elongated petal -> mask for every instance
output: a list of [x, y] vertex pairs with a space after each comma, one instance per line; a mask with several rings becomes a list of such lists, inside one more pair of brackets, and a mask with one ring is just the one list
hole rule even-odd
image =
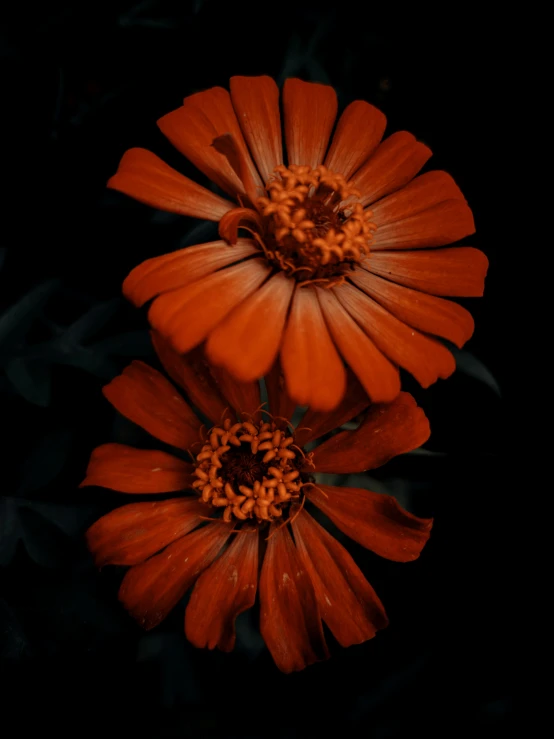
[[217, 221], [229, 210], [233, 208], [233, 204], [194, 182], [175, 170], [150, 151], [140, 148], [133, 148], [126, 152], [120, 162], [117, 172], [109, 180], [106, 185], [152, 207], [186, 216]]
[[229, 404], [235, 411], [239, 419], [243, 420], [247, 416], [251, 416], [257, 422], [261, 416], [260, 413], [261, 404], [260, 385], [258, 381], [254, 381], [246, 383], [237, 381], [225, 368], [211, 365], [210, 371], [221, 393], [227, 400]]
[[342, 360], [331, 338], [314, 290], [309, 288], [296, 289], [283, 340], [281, 351], [281, 361], [289, 395], [299, 405], [307, 405], [318, 410], [325, 411], [330, 410], [338, 405], [345, 392], [346, 386], [346, 375]]
[[87, 543], [97, 566], [101, 567], [108, 564], [123, 565], [134, 565], [142, 562], [174, 541], [183, 537], [202, 522], [202, 516], [206, 516], [210, 508], [195, 498], [182, 498], [173, 500], [154, 502], [134, 503], [115, 509], [98, 520], [87, 531]]
[[340, 117], [329, 151], [325, 160], [325, 166], [348, 179], [369, 157], [377, 147], [384, 133], [386, 126], [386, 117], [380, 110], [364, 101], [354, 101], [348, 105]]
[[119, 599], [130, 614], [144, 629], [149, 630], [161, 623], [194, 583], [198, 577], [215, 559], [231, 533], [231, 526], [223, 523], [212, 523], [182, 538], [170, 545], [161, 553], [130, 569], [124, 577], [119, 592]]
[[427, 387], [438, 379], [450, 376], [455, 371], [455, 362], [453, 356], [443, 344], [416, 331], [398, 319], [359, 289], [349, 284], [336, 287], [334, 293], [345, 309], [363, 329], [379, 349], [391, 360], [411, 373], [423, 387]]
[[401, 286], [372, 274], [364, 269], [358, 269], [349, 275], [352, 282], [396, 317], [407, 324], [424, 332], [434, 334], [448, 339], [460, 347], [472, 336], [474, 329], [474, 322], [470, 313], [464, 308], [456, 303]]
[[132, 270], [123, 283], [123, 294], [138, 307], [159, 294], [186, 286], [224, 267], [259, 253], [251, 239], [238, 239], [237, 244], [232, 246], [223, 241], [217, 241], [189, 247], [158, 257], [146, 260]]
[[300, 670], [317, 661], [328, 658], [328, 653], [316, 598], [311, 581], [302, 564], [287, 527], [279, 528], [272, 526], [260, 578], [260, 630], [266, 644], [278, 668], [286, 673]]
[[373, 469], [381, 466], [395, 456], [417, 448], [427, 441], [430, 435], [429, 423], [423, 411], [410, 394], [402, 392], [391, 404], [373, 404], [360, 426], [355, 431], [343, 431], [329, 439], [315, 449], [313, 459], [317, 472], [346, 473], [359, 472]]
[[273, 79], [267, 76], [251, 77], [236, 76], [231, 78], [230, 83], [231, 99], [241, 128], [247, 143], [253, 156], [264, 183], [268, 181], [275, 168], [283, 162], [280, 116], [279, 109], [279, 90]]
[[373, 252], [363, 265], [372, 272], [397, 283], [435, 295], [459, 297], [478, 297], [483, 295], [485, 278], [488, 267], [488, 260], [484, 253], [472, 247], [454, 247], [445, 249], [422, 250], [417, 252], [403, 251]]
[[284, 375], [280, 361], [278, 359], [273, 365], [270, 371], [264, 378], [268, 397], [268, 409], [273, 416], [291, 420], [298, 404], [290, 396], [287, 390]]
[[225, 551], [199, 578], [193, 590], [185, 615], [185, 633], [189, 641], [196, 647], [213, 649], [216, 647], [227, 652], [234, 648], [236, 636], [235, 629], [235, 620], [238, 615], [254, 605], [258, 575], [258, 532], [256, 528], [243, 528], [234, 537], [233, 541]]
[[390, 402], [400, 393], [400, 382], [398, 369], [391, 363], [350, 316], [330, 290], [316, 288], [318, 297], [325, 319], [335, 343], [348, 364], [373, 402]]
[[152, 326], [170, 340], [176, 350], [183, 353], [189, 351], [203, 341], [214, 328], [241, 302], [257, 289], [271, 272], [263, 260], [251, 259], [247, 261], [212, 274], [189, 285], [160, 295], [153, 303], [149, 312], [149, 319]]
[[380, 144], [376, 151], [356, 173], [352, 179], [352, 184], [361, 192], [361, 201], [364, 206], [369, 205], [404, 186], [415, 177], [432, 154], [429, 148], [418, 142], [412, 134], [403, 131], [392, 134]]
[[442, 202], [426, 210], [402, 220], [380, 226], [375, 233], [371, 246], [374, 251], [399, 248], [410, 249], [447, 245], [474, 233], [475, 229], [471, 208], [464, 201], [451, 199]]
[[288, 163], [299, 165], [308, 165], [313, 168], [322, 163], [326, 152], [329, 139], [337, 113], [337, 100], [335, 91], [332, 87], [316, 83], [304, 82], [298, 79], [289, 78], [284, 82], [283, 93], [284, 121]]
[[79, 486], [99, 486], [126, 493], [154, 493], [173, 492], [187, 489], [191, 483], [193, 466], [163, 451], [138, 449], [118, 443], [109, 443], [97, 447], [92, 453], [87, 469], [86, 479]]
[[169, 381], [165, 379], [161, 373], [142, 362], [135, 360], [107, 385], [103, 389], [103, 393], [110, 403], [124, 416], [138, 425], [159, 440], [185, 450], [199, 438], [200, 421]]
[[297, 429], [297, 434], [302, 446], [341, 426], [355, 417], [367, 408], [371, 402], [367, 394], [359, 381], [350, 368], [347, 368], [347, 387], [346, 392], [338, 406], [331, 411], [322, 412], [308, 408]]
[[215, 87], [186, 98], [182, 107], [162, 117], [158, 122], [158, 126], [171, 143], [199, 169], [224, 190], [233, 196], [246, 193], [244, 186], [225, 156], [212, 147], [212, 142], [217, 137], [228, 133], [232, 135], [248, 163], [251, 174], [261, 186], [258, 175], [250, 157], [234, 112], [229, 93], [223, 88]]
[[157, 354], [168, 375], [187, 393], [191, 403], [201, 410], [213, 423], [219, 423], [229, 405], [220, 392], [216, 383], [211, 374], [202, 352], [198, 348], [184, 355], [179, 354], [157, 331], [151, 331], [152, 341]]
[[350, 555], [341, 544], [312, 518], [306, 511], [302, 511], [293, 521], [292, 527], [297, 548], [303, 566], [309, 575], [313, 585], [321, 616], [339, 643], [344, 647], [363, 642], [374, 637], [377, 631], [389, 625], [382, 603]]
[[404, 510], [392, 496], [372, 492], [365, 489], [319, 485], [320, 490], [310, 487], [307, 493], [308, 499], [321, 509], [343, 533], [380, 556], [393, 561], [406, 562], [417, 559], [430, 535], [433, 520], [419, 518]]
[[371, 207], [372, 219], [378, 226], [388, 223], [392, 223], [417, 214], [446, 200], [453, 199], [465, 202], [463, 194], [450, 175], [443, 171], [432, 171], [417, 177], [399, 190], [378, 202]]
[[268, 281], [233, 310], [211, 333], [206, 344], [206, 354], [213, 364], [225, 366], [238, 380], [245, 382], [256, 380], [263, 376], [271, 367], [279, 351], [288, 308], [292, 295], [295, 283], [281, 272], [271, 277]]

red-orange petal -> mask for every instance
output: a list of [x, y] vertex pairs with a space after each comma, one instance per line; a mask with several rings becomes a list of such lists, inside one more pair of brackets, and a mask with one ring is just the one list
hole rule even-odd
[[327, 649], [317, 602], [311, 581], [302, 564], [287, 527], [279, 527], [273, 523], [260, 577], [260, 632], [278, 668], [283, 672], [288, 673], [300, 670], [317, 661], [328, 658], [329, 654]]
[[307, 405], [318, 410], [325, 411], [331, 410], [339, 404], [346, 390], [346, 376], [343, 363], [331, 338], [315, 293], [313, 288], [306, 287], [295, 290], [291, 309], [285, 330], [280, 356], [289, 396], [299, 405]]
[[259, 253], [252, 240], [239, 238], [235, 245], [230, 246], [224, 241], [217, 241], [189, 247], [164, 255], [146, 260], [132, 270], [123, 283], [123, 294], [139, 308], [158, 294], [185, 286], [205, 277], [219, 269]]
[[369, 157], [377, 147], [383, 136], [386, 126], [386, 116], [377, 108], [367, 102], [358, 100], [349, 104], [340, 117], [330, 148], [324, 163], [331, 170], [341, 174], [348, 179]]
[[150, 151], [140, 148], [129, 149], [123, 156], [116, 172], [108, 181], [107, 187], [121, 192], [152, 207], [186, 216], [217, 221], [229, 210], [233, 208], [233, 204], [187, 178], [168, 165]]
[[334, 293], [344, 308], [363, 329], [383, 354], [396, 364], [410, 372], [423, 387], [427, 387], [440, 378], [447, 378], [454, 372], [456, 365], [452, 354], [443, 344], [416, 331], [401, 321], [356, 287], [347, 283], [334, 289]]
[[279, 90], [274, 80], [267, 76], [251, 77], [235, 76], [230, 79], [231, 99], [242, 131], [264, 182], [268, 181], [275, 168], [283, 162], [280, 116], [279, 109]]
[[235, 411], [239, 419], [243, 420], [247, 416], [251, 416], [257, 422], [261, 417], [260, 409], [261, 407], [261, 398], [259, 381], [245, 383], [237, 381], [225, 368], [212, 365], [210, 371], [221, 393], [227, 400], [229, 404]]
[[183, 353], [189, 351], [202, 342], [217, 325], [240, 303], [261, 286], [271, 271], [264, 261], [259, 259], [252, 259], [217, 272], [184, 287], [164, 293], [154, 300], [148, 314], [151, 325], [163, 335], [170, 340], [176, 350]]
[[123, 372], [102, 389], [104, 395], [117, 411], [158, 439], [178, 448], [185, 450], [199, 438], [198, 433], [201, 423], [194, 413], [168, 380], [156, 370], [138, 360], [134, 360]]
[[182, 107], [162, 117], [158, 122], [158, 126], [171, 143], [201, 171], [224, 190], [233, 196], [246, 193], [244, 185], [231, 166], [227, 158], [211, 145], [215, 138], [228, 133], [232, 135], [248, 165], [251, 175], [260, 187], [262, 184], [249, 154], [236, 118], [228, 91], [218, 86], [205, 91], [194, 94], [185, 99]]
[[244, 208], [242, 207], [233, 209], [225, 214], [219, 223], [218, 230], [219, 235], [230, 245], [235, 245], [238, 240], [238, 233], [239, 229], [243, 229], [251, 233], [260, 233], [263, 229], [263, 223], [262, 219], [257, 212], [250, 208]]
[[460, 189], [451, 176], [446, 172], [437, 170], [428, 172], [417, 177], [399, 190], [388, 196], [371, 206], [372, 220], [378, 227], [383, 224], [395, 222], [419, 213], [446, 200], [452, 199], [466, 201]]
[[259, 289], [242, 302], [210, 333], [206, 345], [206, 354], [213, 364], [226, 367], [229, 372], [240, 381], [247, 382], [261, 378], [271, 367], [279, 351], [288, 309], [295, 283], [281, 271], [274, 275]]
[[375, 404], [370, 407], [364, 420], [355, 431], [342, 431], [329, 439], [315, 449], [313, 459], [317, 472], [345, 474], [370, 470], [381, 466], [394, 457], [417, 448], [427, 441], [430, 435], [430, 426], [425, 414], [409, 393], [402, 392], [391, 404]]
[[199, 578], [192, 592], [185, 614], [185, 633], [187, 638], [195, 647], [213, 649], [217, 647], [223, 651], [228, 652], [234, 648], [236, 636], [235, 629], [235, 621], [237, 616], [254, 605], [258, 575], [258, 541], [259, 537], [257, 528], [243, 528], [235, 535], [231, 544], [222, 554]]
[[373, 402], [389, 402], [395, 399], [400, 391], [400, 381], [398, 368], [390, 362], [345, 310], [334, 294], [336, 288], [332, 290], [316, 288], [319, 301], [328, 327], [336, 345], [344, 358]]
[[308, 499], [321, 509], [342, 532], [363, 546], [379, 555], [392, 561], [407, 562], [417, 559], [429, 537], [433, 522], [433, 519], [421, 519], [403, 509], [392, 496], [376, 493], [365, 489], [319, 485], [320, 491], [315, 487], [306, 488]]
[[417, 252], [404, 251], [372, 252], [370, 259], [364, 262], [364, 266], [372, 272], [400, 284], [435, 295], [459, 297], [481, 297], [484, 291], [484, 282], [488, 267], [488, 260], [485, 254], [479, 250], [471, 247], [453, 247], [445, 249], [422, 250]]
[[299, 424], [296, 432], [300, 444], [304, 445], [339, 427], [349, 421], [367, 408], [371, 402], [367, 394], [359, 381], [350, 368], [347, 368], [347, 387], [346, 392], [338, 406], [331, 411], [321, 412], [309, 407]]
[[400, 320], [421, 331], [443, 337], [460, 347], [472, 336], [474, 329], [474, 322], [470, 312], [456, 303], [401, 286], [370, 273], [363, 268], [352, 272], [349, 277], [354, 284]]
[[273, 416], [284, 418], [288, 420], [292, 418], [298, 404], [290, 396], [287, 390], [284, 375], [280, 361], [278, 359], [264, 378], [268, 397], [268, 409]]
[[471, 210], [467, 204], [461, 200], [450, 199], [442, 202], [426, 210], [402, 220], [380, 226], [375, 233], [371, 246], [373, 251], [392, 249], [410, 249], [448, 245], [474, 233], [475, 227]]
[[199, 575], [210, 565], [220, 552], [231, 532], [231, 526], [219, 522], [210, 524], [172, 543], [161, 553], [130, 569], [124, 577], [119, 592], [119, 598], [123, 605], [145, 630], [149, 630], [161, 623], [194, 583]]
[[350, 555], [343, 546], [304, 510], [292, 522], [292, 527], [299, 557], [312, 582], [322, 618], [340, 644], [345, 647], [361, 643], [374, 637], [377, 631], [388, 626], [388, 620], [383, 606], [376, 593]]
[[85, 478], [79, 487], [92, 486], [103, 487], [125, 493], [139, 494], [173, 492], [187, 489], [191, 483], [193, 466], [163, 451], [139, 449], [123, 444], [109, 443], [97, 447], [91, 455]]
[[198, 348], [184, 355], [179, 354], [157, 331], [151, 331], [151, 338], [156, 352], [166, 372], [187, 394], [191, 403], [195, 406], [214, 423], [220, 422], [227, 408], [228, 404], [220, 392], [211, 374], [202, 352]]
[[393, 134], [383, 141], [363, 166], [356, 172], [351, 181], [352, 185], [360, 191], [362, 204], [366, 206], [401, 188], [414, 178], [432, 154], [431, 150], [423, 144], [417, 141], [413, 135], [404, 131]]
[[290, 78], [285, 81], [283, 88], [283, 98], [285, 133], [288, 164], [305, 165], [315, 168], [323, 162], [329, 139], [337, 113], [338, 104], [336, 94], [333, 88], [322, 84], [305, 82], [294, 78]]
[[174, 541], [183, 537], [202, 522], [202, 517], [207, 515], [208, 507], [195, 498], [182, 498], [178, 499], [154, 502], [134, 503], [118, 508], [103, 516], [89, 528], [86, 535], [88, 547], [93, 555], [97, 566], [101, 567], [108, 564], [121, 565], [134, 565], [142, 562]]

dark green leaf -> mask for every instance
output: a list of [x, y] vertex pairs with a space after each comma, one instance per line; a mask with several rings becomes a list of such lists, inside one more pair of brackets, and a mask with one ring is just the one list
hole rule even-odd
[[499, 396], [501, 396], [500, 388], [496, 380], [488, 368], [482, 362], [469, 352], [452, 348], [451, 350], [455, 358], [457, 369], [471, 377], [485, 384], [495, 392]]
[[50, 404], [51, 394], [51, 365], [43, 360], [21, 357], [15, 357], [6, 364], [5, 371], [6, 375], [16, 391], [26, 400], [29, 402], [42, 407], [46, 407]]
[[47, 300], [58, 288], [60, 284], [59, 280], [53, 279], [43, 283], [29, 292], [0, 317], [0, 359], [8, 357], [13, 350], [18, 345], [29, 329], [34, 321], [40, 314], [43, 307]]
[[120, 306], [123, 301], [119, 298], [115, 298], [96, 305], [66, 329], [61, 337], [61, 341], [64, 345], [81, 344], [100, 330], [104, 326], [108, 323]]
[[27, 457], [18, 491], [18, 495], [24, 495], [46, 486], [58, 476], [67, 461], [71, 447], [72, 435], [68, 430], [59, 430], [50, 432], [39, 441]]

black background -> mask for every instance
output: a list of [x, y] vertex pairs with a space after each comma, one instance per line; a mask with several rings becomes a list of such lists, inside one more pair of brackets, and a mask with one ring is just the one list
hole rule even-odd
[[[18, 4], [5, 14], [2, 36], [4, 197], [0, 282], [0, 396], [3, 433], [0, 545], [0, 630], [3, 672], [9, 678], [2, 692], [5, 737], [33, 728], [51, 729], [61, 736], [101, 731], [153, 737], [304, 737], [327, 731], [381, 738], [411, 736], [414, 731], [444, 737], [480, 730], [487, 736], [504, 736], [511, 716], [514, 639], [511, 629], [513, 434], [511, 406], [513, 345], [510, 326], [511, 288], [508, 271], [517, 214], [507, 206], [513, 196], [514, 97], [524, 95], [516, 51], [497, 20], [485, 22], [453, 4], [445, 11], [358, 11], [353, 4], [221, 4], [210, 0], [92, 3], [46, 3], [39, 12]], [[341, 108], [354, 99], [367, 99], [387, 113], [390, 131], [409, 130], [436, 152], [429, 166], [451, 172], [473, 208], [478, 233], [466, 242], [485, 250], [491, 262], [484, 299], [467, 301], [478, 326], [454, 376], [424, 392], [408, 383], [432, 422], [431, 453], [397, 459], [374, 475], [416, 513], [435, 516], [434, 534], [418, 562], [406, 565], [386, 562], [356, 546], [348, 546], [385, 603], [392, 625], [371, 642], [345, 650], [332, 643], [332, 660], [291, 676], [279, 674], [256, 634], [255, 619], [241, 616], [237, 649], [230, 655], [193, 649], [183, 638], [181, 605], [155, 632], [145, 635], [118, 606], [116, 595], [122, 572], [114, 568], [97, 574], [83, 544], [83, 532], [99, 515], [130, 499], [94, 489], [78, 490], [91, 448], [108, 440], [134, 441], [136, 431], [115, 416], [100, 394], [101, 387], [133, 357], [150, 357], [145, 318], [119, 298], [122, 279], [141, 259], [210, 238], [211, 231], [191, 220], [159, 213], [104, 188], [125, 149], [135, 146], [150, 148], [175, 167], [204, 182], [162, 137], [154, 122], [194, 91], [226, 83], [233, 74], [270, 74], [281, 83], [288, 75], [329, 83], [337, 89]]]

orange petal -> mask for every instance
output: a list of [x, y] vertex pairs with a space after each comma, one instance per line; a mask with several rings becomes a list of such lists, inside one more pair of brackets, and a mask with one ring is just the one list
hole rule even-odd
[[455, 371], [455, 362], [452, 354], [443, 344], [412, 329], [389, 312], [356, 287], [347, 283], [334, 289], [334, 293], [344, 308], [363, 329], [383, 354], [396, 364], [410, 372], [423, 387], [427, 387], [436, 381], [439, 377], [445, 379]]
[[232, 203], [209, 191], [176, 171], [151, 152], [141, 148], [134, 148], [127, 151], [121, 159], [117, 172], [108, 180], [107, 187], [121, 192], [145, 204], [163, 210], [187, 216], [217, 221], [229, 210], [234, 207]]
[[283, 101], [285, 130], [288, 164], [305, 165], [315, 168], [323, 162], [329, 139], [337, 113], [337, 97], [333, 88], [322, 84], [305, 82], [298, 79], [290, 78], [285, 81], [283, 89]]
[[422, 331], [444, 337], [460, 347], [472, 336], [474, 329], [474, 322], [470, 313], [458, 304], [402, 286], [381, 278], [363, 269], [358, 269], [348, 275], [353, 283], [403, 322]]
[[296, 401], [292, 400], [287, 390], [281, 363], [278, 359], [273, 365], [270, 371], [264, 378], [268, 397], [268, 409], [273, 416], [288, 419], [292, 419], [297, 406]]
[[402, 391], [395, 401], [389, 404], [375, 404], [371, 406], [364, 420], [355, 431], [342, 431], [329, 439], [315, 449], [313, 459], [317, 472], [348, 473], [367, 471], [381, 466], [394, 457], [417, 448], [427, 441], [430, 435], [430, 428], [428, 420], [411, 395]]
[[160, 372], [135, 359], [123, 372], [102, 389], [104, 395], [117, 411], [158, 439], [178, 448], [185, 450], [199, 438], [200, 421], [170, 382], [163, 377]]
[[392, 223], [410, 217], [446, 200], [453, 199], [465, 202], [463, 194], [450, 175], [443, 171], [432, 171], [417, 177], [405, 186], [375, 204], [371, 208], [372, 216], [371, 220], [377, 224], [378, 228], [386, 223]]
[[123, 294], [139, 308], [157, 295], [192, 283], [222, 268], [247, 257], [259, 254], [259, 250], [255, 247], [254, 242], [248, 239], [238, 239], [236, 245], [230, 246], [224, 241], [217, 241], [189, 247], [164, 255], [146, 260], [132, 270], [123, 283]]
[[316, 288], [318, 297], [325, 319], [335, 343], [348, 364], [373, 402], [389, 402], [395, 399], [400, 391], [400, 381], [398, 369], [390, 362], [345, 310], [334, 294], [336, 288], [332, 290]]
[[296, 432], [302, 446], [314, 440], [329, 432], [338, 428], [362, 412], [369, 406], [371, 401], [359, 381], [350, 368], [347, 368], [347, 389], [339, 405], [331, 411], [321, 412], [309, 407], [299, 424]]
[[292, 306], [285, 331], [281, 352], [281, 361], [289, 395], [300, 405], [307, 405], [321, 411], [329, 411], [338, 405], [346, 390], [346, 376], [343, 363], [332, 341], [314, 290], [308, 287], [295, 290]]
[[189, 285], [160, 295], [153, 303], [148, 314], [151, 325], [164, 336], [169, 339], [177, 351], [184, 353], [192, 349], [205, 339], [208, 335], [235, 307], [257, 289], [271, 272], [265, 262], [259, 259], [252, 259], [212, 274]]
[[264, 182], [268, 181], [275, 168], [283, 162], [278, 88], [273, 79], [267, 76], [251, 77], [234, 76], [230, 81], [230, 87], [232, 102], [242, 131]]
[[270, 531], [270, 535], [260, 577], [260, 630], [266, 644], [278, 668], [286, 673], [300, 670], [317, 661], [328, 658], [328, 653], [316, 598], [310, 578], [304, 569], [287, 527], [278, 528], [274, 523]]
[[380, 226], [375, 233], [371, 246], [373, 251], [402, 248], [409, 249], [447, 245], [474, 233], [475, 229], [472, 212], [465, 201], [450, 199], [405, 219]]
[[381, 143], [375, 152], [361, 168], [357, 171], [352, 179], [352, 185], [361, 192], [361, 201], [364, 206], [372, 203], [402, 187], [414, 178], [432, 154], [429, 148], [418, 142], [412, 134], [402, 131], [391, 135]]
[[223, 651], [228, 652], [234, 648], [236, 636], [235, 631], [235, 620], [238, 615], [254, 605], [258, 575], [258, 532], [256, 528], [242, 528], [225, 552], [200, 576], [193, 590], [185, 615], [185, 633], [188, 640], [196, 647], [213, 649], [217, 647]]
[[126, 493], [159, 493], [180, 491], [189, 488], [193, 478], [192, 474], [193, 466], [163, 451], [138, 449], [123, 444], [109, 443], [97, 447], [92, 453], [87, 469], [86, 477], [79, 487], [92, 486], [99, 486]]
[[449, 249], [424, 250], [417, 252], [402, 251], [372, 252], [370, 259], [365, 261], [364, 266], [372, 272], [395, 282], [436, 295], [466, 297], [479, 297], [483, 295], [485, 278], [488, 267], [488, 260], [484, 253], [472, 247], [454, 247]]
[[235, 208], [227, 213], [220, 221], [218, 229], [219, 234], [228, 244], [235, 245], [238, 240], [238, 232], [240, 228], [255, 233], [261, 233], [263, 229], [263, 223], [262, 219], [257, 212], [250, 208]]
[[231, 133], [225, 133], [215, 138], [212, 142], [212, 146], [220, 153], [226, 157], [229, 163], [243, 184], [245, 192], [249, 199], [252, 205], [256, 204], [258, 197], [265, 195], [265, 189], [262, 187], [258, 176], [254, 177], [251, 169], [252, 163], [250, 158], [240, 146]]
[[280, 272], [270, 278], [264, 285], [236, 307], [211, 333], [206, 344], [206, 354], [213, 364], [226, 367], [229, 372], [240, 381], [247, 382], [259, 379], [270, 369], [277, 355], [281, 341], [289, 304], [291, 299], [295, 282]]
[[257, 422], [261, 416], [260, 411], [261, 403], [260, 386], [258, 381], [248, 382], [249, 383], [238, 382], [226, 369], [212, 365], [210, 371], [221, 393], [227, 400], [229, 404], [235, 411], [238, 418], [243, 419], [245, 414], [252, 417]]
[[180, 499], [154, 502], [134, 503], [115, 509], [98, 520], [86, 531], [87, 543], [98, 568], [108, 564], [119, 565], [134, 565], [142, 562], [174, 541], [183, 537], [202, 522], [202, 516], [206, 516], [207, 506], [195, 498], [178, 498]]
[[341, 174], [348, 179], [368, 158], [376, 148], [381, 140], [386, 127], [386, 116], [377, 108], [364, 101], [354, 101], [348, 105], [340, 117], [329, 151], [325, 160], [325, 166], [334, 171]]
[[233, 196], [246, 192], [243, 184], [229, 163], [226, 157], [212, 147], [213, 139], [229, 132], [237, 142], [249, 167], [252, 176], [258, 185], [262, 185], [254, 165], [250, 157], [234, 112], [229, 94], [224, 88], [215, 87], [185, 98], [183, 106], [158, 120], [158, 126], [171, 143], [201, 171], [224, 190]]
[[194, 583], [197, 578], [215, 559], [231, 533], [231, 525], [219, 523], [210, 524], [184, 537], [170, 545], [161, 553], [130, 569], [124, 577], [119, 592], [119, 598], [123, 605], [145, 630], [149, 630], [161, 623]]
[[382, 603], [346, 549], [304, 510], [293, 520], [292, 527], [299, 557], [312, 582], [322, 618], [340, 644], [345, 647], [361, 643], [374, 637], [377, 631], [388, 626], [388, 620]]
[[392, 496], [375, 493], [366, 489], [319, 485], [320, 490], [314, 487], [307, 492], [308, 499], [321, 509], [341, 531], [358, 543], [382, 557], [396, 562], [407, 562], [417, 559], [429, 537], [433, 520], [419, 518], [404, 510]]
[[188, 395], [190, 402], [195, 406], [214, 423], [220, 422], [226, 411], [228, 404], [220, 392], [211, 374], [202, 352], [198, 349], [192, 351], [185, 355], [179, 354], [157, 331], [151, 331], [152, 342], [156, 352], [166, 372]]

